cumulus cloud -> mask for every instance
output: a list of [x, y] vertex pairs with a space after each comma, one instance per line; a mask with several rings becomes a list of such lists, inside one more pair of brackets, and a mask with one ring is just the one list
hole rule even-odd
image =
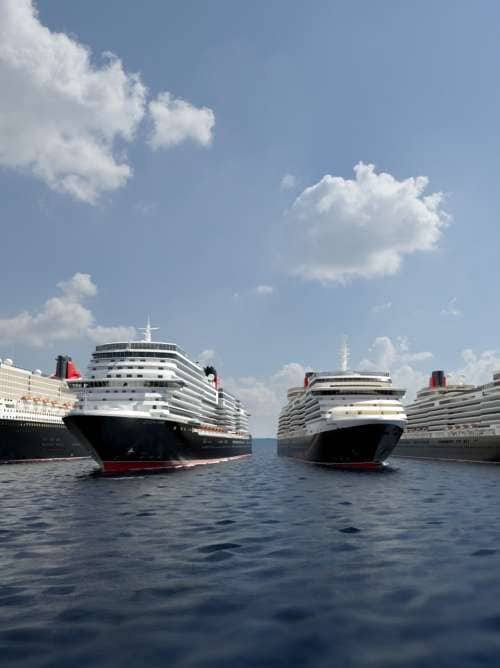
[[197, 108], [187, 101], [173, 97], [169, 92], [159, 93], [156, 99], [149, 102], [149, 111], [153, 124], [153, 130], [148, 142], [154, 150], [164, 147], [174, 146], [186, 140], [190, 140], [203, 146], [209, 146], [212, 141], [215, 122], [214, 112], [207, 107]]
[[[435, 356], [430, 352], [410, 352], [408, 342], [405, 337], [400, 337], [394, 341], [388, 337], [377, 337], [368, 351], [368, 357], [361, 362], [359, 367], [369, 370], [390, 370], [394, 384], [407, 390], [404, 402], [409, 403], [413, 400], [417, 391], [427, 386], [430, 373], [433, 368], [444, 368], [439, 364], [431, 364], [430, 360]], [[457, 383], [462, 382], [475, 385], [490, 382], [494, 373], [500, 370], [500, 351], [492, 350], [476, 352], [471, 349], [464, 349], [461, 354], [461, 358], [454, 369], [446, 370], [450, 382]]]
[[144, 114], [146, 90], [138, 75], [126, 73], [118, 57], [108, 54], [100, 66], [93, 66], [89, 49], [65, 34], [52, 32], [40, 23], [32, 0], [0, 0], [0, 86], [4, 92], [0, 104], [0, 164], [6, 167], [30, 171], [53, 189], [67, 193], [80, 200], [94, 202], [101, 193], [122, 187], [131, 175], [131, 169], [124, 159], [119, 159], [116, 149], [117, 140], [131, 141]]
[[442, 315], [444, 315], [457, 317], [462, 315], [462, 310], [457, 307], [457, 297], [453, 297], [448, 303], [446, 307], [440, 311]]
[[272, 437], [276, 435], [278, 417], [281, 409], [286, 403], [287, 390], [292, 386], [302, 385], [305, 372], [305, 367], [299, 363], [293, 362], [283, 366], [279, 371], [272, 375], [264, 378], [250, 377], [233, 377], [225, 378], [223, 384], [226, 389], [236, 395], [243, 403], [251, 415], [250, 420], [251, 433], [256, 437]]
[[288, 173], [283, 176], [281, 180], [280, 185], [281, 190], [285, 191], [290, 190], [294, 188], [296, 184], [296, 179], [294, 175]]
[[390, 310], [392, 307], [392, 302], [388, 302], [372, 306], [371, 312], [375, 314], [384, 312]]
[[428, 376], [428, 370], [422, 371], [414, 366], [419, 363], [427, 362], [426, 367], [434, 356], [430, 351], [411, 352], [407, 337], [399, 337], [393, 341], [390, 337], [382, 336], [376, 338], [368, 350], [368, 356], [360, 362], [359, 369], [378, 371], [390, 371], [393, 383], [397, 386], [407, 390], [404, 400], [406, 404], [413, 399], [417, 391], [426, 385]]
[[463, 379], [465, 382], [473, 384], [483, 384], [491, 381], [493, 373], [500, 371], [500, 352], [495, 350], [489, 350], [477, 353], [470, 349], [464, 349], [461, 354], [462, 363], [458, 368], [451, 372], [454, 382], [459, 382], [458, 379]]
[[[134, 139], [146, 113], [148, 92], [139, 75], [125, 71], [120, 58], [106, 52], [100, 62], [95, 62], [89, 49], [72, 36], [52, 31], [40, 22], [33, 0], [0, 0], [0, 87], [3, 93], [0, 99], [0, 166], [32, 174], [53, 190], [68, 194], [77, 200], [93, 204], [103, 195], [123, 187], [132, 175], [132, 170], [123, 148]], [[165, 93], [150, 103], [149, 109], [155, 128], [150, 141], [154, 148], [174, 145], [187, 138], [204, 145], [210, 144], [214, 122], [214, 113], [207, 108], [198, 109]]]
[[404, 256], [419, 251], [430, 251], [435, 249], [449, 218], [442, 208], [443, 196], [440, 192], [424, 195], [428, 182], [427, 177], [421, 176], [400, 181], [390, 174], [375, 172], [374, 166], [360, 162], [354, 167], [355, 179], [326, 175], [316, 184], [304, 190], [294, 203], [286, 217], [286, 260], [291, 272], [310, 280], [345, 282], [354, 279], [395, 274], [400, 269]]
[[59, 341], [85, 337], [95, 342], [103, 342], [113, 340], [129, 340], [135, 338], [135, 329], [131, 327], [107, 327], [96, 325], [95, 318], [90, 310], [82, 303], [85, 299], [97, 295], [97, 288], [89, 274], [75, 273], [69, 280], [58, 283], [61, 294], [57, 296], [49, 298], [41, 308], [34, 313], [24, 311], [11, 318], [0, 319], [0, 343], [7, 344], [14, 342], [30, 346], [41, 347]]

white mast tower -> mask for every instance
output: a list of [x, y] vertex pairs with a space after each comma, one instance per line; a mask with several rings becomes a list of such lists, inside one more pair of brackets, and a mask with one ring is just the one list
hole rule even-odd
[[148, 342], [149, 344], [152, 340], [152, 331], [160, 329], [157, 327], [151, 327], [149, 314], [148, 316], [146, 327], [142, 328], [139, 328], [139, 330], [144, 332], [143, 342]]
[[348, 339], [346, 335], [341, 336], [340, 353], [340, 365], [341, 371], [347, 371], [348, 369], [349, 352], [348, 343]]

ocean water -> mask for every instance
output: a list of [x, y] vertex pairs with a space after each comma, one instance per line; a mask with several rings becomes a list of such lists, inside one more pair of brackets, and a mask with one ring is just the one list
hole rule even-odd
[[0, 467], [0, 665], [50, 668], [172, 666], [195, 668], [320, 666], [443, 667], [500, 665], [500, 466], [390, 460], [391, 466], [380, 472], [335, 471], [276, 457], [274, 441], [256, 441], [252, 459], [161, 474], [109, 479], [91, 474], [95, 464], [78, 462]]

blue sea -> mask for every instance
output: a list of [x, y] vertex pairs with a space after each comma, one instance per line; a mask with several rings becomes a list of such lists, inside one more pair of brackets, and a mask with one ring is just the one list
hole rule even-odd
[[96, 475], [93, 462], [74, 462], [0, 467], [0, 665], [54, 668], [172, 666], [195, 668], [377, 666], [434, 667], [499, 666], [500, 658], [500, 466], [423, 462], [393, 459], [383, 472], [336, 471], [276, 457], [274, 440], [255, 441], [252, 459], [163, 474], [108, 478]]

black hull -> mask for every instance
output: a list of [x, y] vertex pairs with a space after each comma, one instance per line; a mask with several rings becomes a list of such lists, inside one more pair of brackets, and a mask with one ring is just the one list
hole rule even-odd
[[89, 456], [87, 451], [79, 442], [77, 438], [68, 431], [64, 424], [51, 424], [10, 419], [8, 420], [0, 420], [0, 464], [43, 461], [63, 459], [75, 459]]
[[252, 451], [252, 442], [250, 437], [243, 439], [225, 437], [217, 432], [198, 434], [191, 426], [169, 420], [91, 415], [69, 415], [63, 419], [69, 429], [80, 441], [99, 464], [104, 473], [118, 473], [161, 469], [184, 468], [200, 464], [215, 463], [250, 456]]
[[467, 462], [479, 462], [500, 463], [500, 436], [467, 436], [456, 438], [436, 438], [430, 439], [402, 438], [393, 454], [397, 457], [403, 457], [419, 459], [445, 460]]
[[399, 426], [388, 424], [371, 424], [339, 429], [323, 432], [310, 436], [306, 436], [278, 439], [278, 454], [295, 458], [312, 463], [351, 468], [374, 468], [379, 466], [389, 457], [396, 446], [403, 431]]

